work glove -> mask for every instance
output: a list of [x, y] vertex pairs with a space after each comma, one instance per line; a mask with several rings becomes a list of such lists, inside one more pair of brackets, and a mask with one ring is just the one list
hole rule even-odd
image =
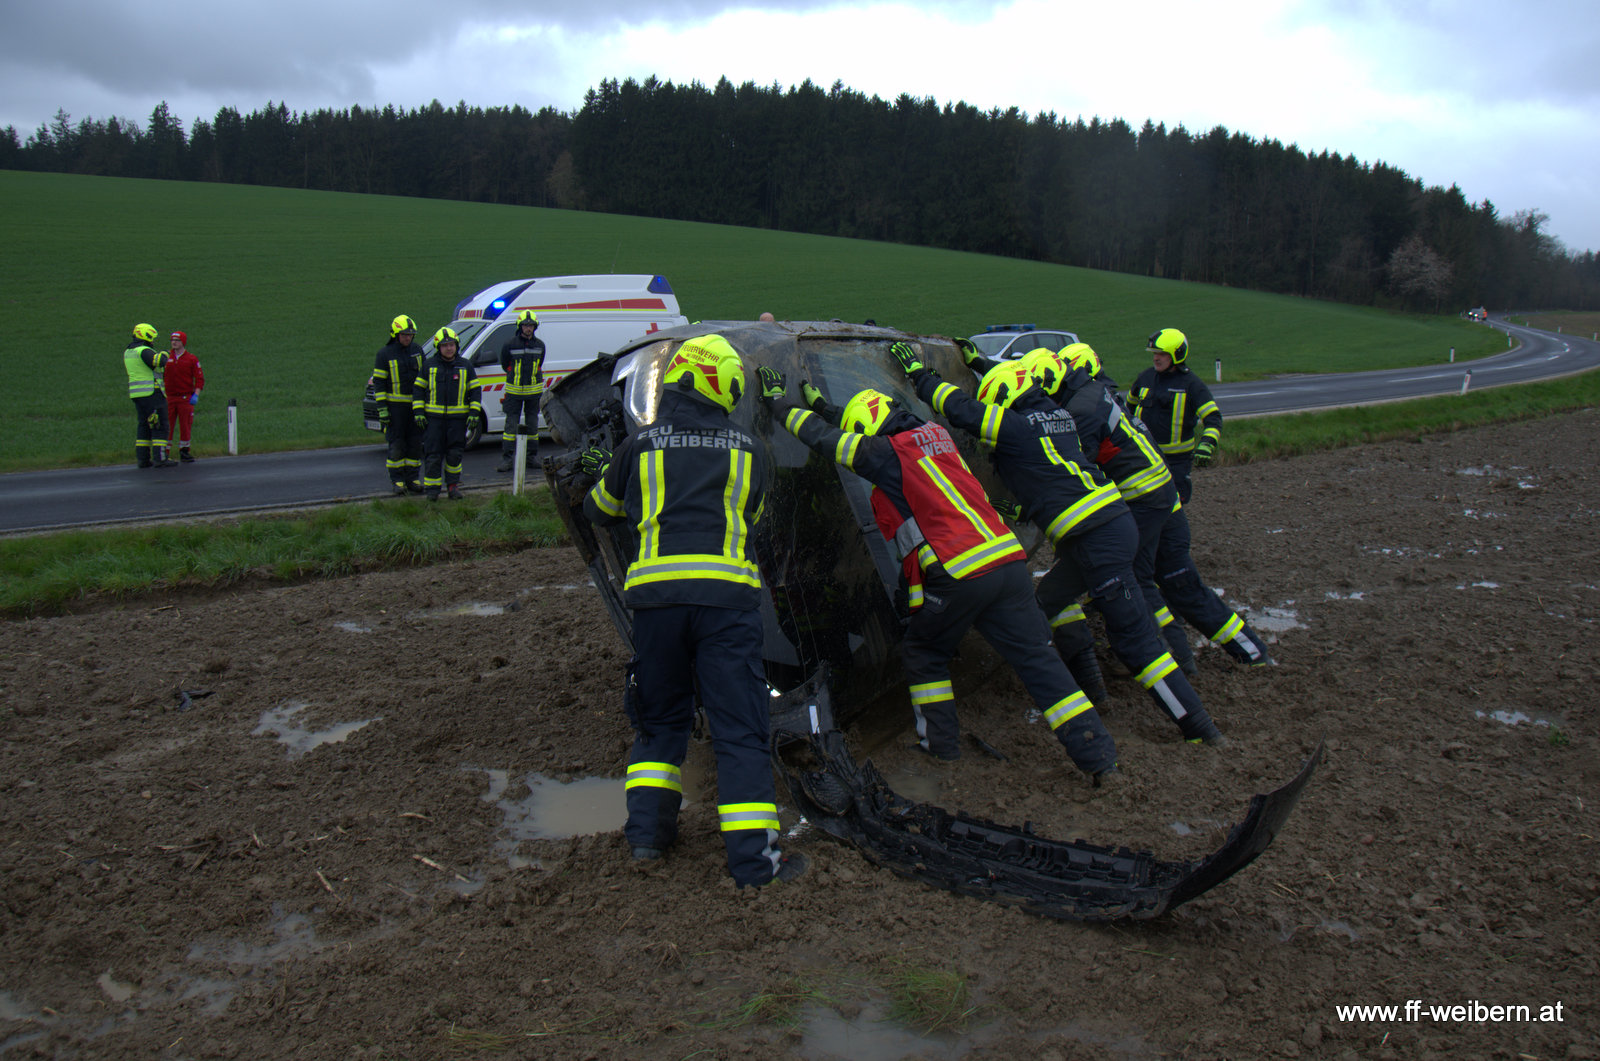
[[835, 424], [839, 421], [840, 409], [828, 402], [821, 391], [805, 380], [801, 382], [801, 394], [804, 405], [814, 413], [831, 424]]
[[1004, 499], [991, 498], [987, 499], [997, 513], [1007, 520], [1013, 523], [1023, 523], [1023, 509], [1017, 502]]
[[610, 451], [596, 445], [586, 448], [580, 456], [580, 465], [583, 471], [596, 479], [602, 478], [610, 462], [612, 455]]
[[764, 365], [757, 367], [757, 374], [761, 387], [761, 399], [769, 408], [775, 411], [776, 403], [784, 398], [786, 393], [786, 380], [784, 374], [775, 369]]
[[1215, 454], [1216, 442], [1209, 438], [1201, 440], [1197, 445], [1194, 452], [1194, 462], [1196, 466], [1206, 466], [1211, 462]]
[[975, 345], [968, 338], [957, 338], [955, 342], [960, 352], [964, 364], [971, 370], [980, 371], [980, 364], [984, 359]]
[[378, 402], [378, 418], [381, 425], [388, 426], [390, 415], [386, 402]]
[[890, 351], [906, 375], [910, 376], [925, 368], [915, 350], [908, 344], [904, 342], [896, 342], [890, 346]]

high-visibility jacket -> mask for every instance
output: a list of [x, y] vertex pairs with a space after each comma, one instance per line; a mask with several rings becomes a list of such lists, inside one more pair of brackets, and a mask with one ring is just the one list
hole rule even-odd
[[1008, 410], [976, 400], [931, 371], [916, 372], [914, 380], [919, 396], [956, 426], [994, 446], [995, 467], [1030, 519], [1055, 543], [1114, 519], [1125, 508], [1116, 487], [1083, 452], [1072, 416], [1038, 388], [1022, 393]]
[[447, 361], [436, 353], [425, 360], [412, 388], [412, 412], [416, 418], [424, 415], [449, 419], [465, 419], [472, 410], [482, 415], [481, 387], [473, 367], [466, 359], [459, 355]]
[[404, 347], [394, 338], [376, 354], [373, 374], [375, 399], [380, 402], [400, 402], [408, 405], [412, 404], [414, 382], [421, 365], [421, 347], [414, 341], [409, 347]]
[[158, 391], [157, 373], [163, 370], [169, 356], [168, 352], [157, 350], [138, 340], [133, 340], [125, 347], [124, 362], [128, 380], [128, 393], [130, 398], [148, 397]]
[[1171, 473], [1163, 457], [1140, 422], [1124, 412], [1111, 389], [1080, 368], [1067, 373], [1054, 397], [1073, 416], [1083, 449], [1116, 484], [1124, 501], [1130, 504], [1148, 504], [1170, 510], [1177, 494]]
[[529, 397], [542, 395], [544, 388], [542, 366], [546, 351], [545, 344], [537, 336], [524, 340], [519, 328], [502, 346], [499, 356], [499, 365], [505, 373], [505, 395]]
[[785, 427], [813, 450], [831, 458], [873, 484], [872, 507], [882, 534], [893, 543], [902, 561], [913, 608], [921, 605], [924, 572], [938, 566], [955, 579], [969, 578], [1006, 563], [1026, 560], [1025, 550], [987, 500], [985, 490], [962, 459], [951, 436], [940, 424], [922, 421], [903, 411], [893, 414], [884, 434], [869, 436], [836, 429], [806, 409], [790, 408], [783, 419]]
[[1185, 367], [1178, 366], [1162, 374], [1153, 368], [1146, 369], [1136, 378], [1130, 396], [1134, 414], [1144, 423], [1157, 446], [1164, 455], [1182, 457], [1191, 454], [1201, 438], [1209, 438], [1215, 445], [1220, 439], [1222, 415], [1207, 386]]
[[593, 524], [614, 524], [625, 520], [637, 530], [637, 550], [624, 577], [624, 602], [631, 608], [686, 604], [743, 609], [760, 608], [762, 586], [751, 535], [761, 516], [770, 472], [765, 444], [732, 423], [721, 408], [697, 396], [669, 390], [662, 394], [657, 419], [628, 437], [616, 450], [606, 470], [585, 498], [585, 513]]

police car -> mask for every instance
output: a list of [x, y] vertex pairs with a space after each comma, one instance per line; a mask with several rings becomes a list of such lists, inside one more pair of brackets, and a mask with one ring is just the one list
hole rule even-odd
[[1039, 329], [1036, 324], [994, 324], [968, 337], [982, 355], [991, 360], [1013, 360], [1037, 348], [1057, 350], [1079, 341], [1077, 335], [1069, 331], [1054, 329]]
[[[481, 384], [484, 419], [472, 417], [466, 446], [503, 431], [505, 419], [501, 404], [506, 378], [499, 365], [499, 350], [516, 330], [518, 314], [531, 309], [540, 317], [536, 334], [547, 346], [543, 372], [546, 387], [602, 354], [612, 352], [634, 339], [688, 323], [666, 278], [647, 274], [596, 274], [536, 278], [499, 282], [460, 301], [448, 326], [460, 336], [460, 352], [474, 367]], [[369, 430], [382, 431], [370, 376], [363, 401], [363, 421]], [[433, 353], [432, 334], [437, 328], [419, 328], [418, 340], [430, 336], [421, 346], [425, 358]], [[541, 431], [548, 427], [542, 413], [538, 421]]]

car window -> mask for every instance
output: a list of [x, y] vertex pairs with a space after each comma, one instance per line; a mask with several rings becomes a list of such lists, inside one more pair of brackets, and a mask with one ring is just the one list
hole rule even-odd
[[970, 340], [982, 355], [991, 358], [999, 357], [1001, 352], [1012, 337], [1008, 334], [989, 334], [978, 334], [971, 336]]
[[473, 355], [474, 366], [498, 365], [500, 351], [505, 342], [510, 339], [517, 327], [516, 320], [506, 320], [497, 324], [488, 334]]

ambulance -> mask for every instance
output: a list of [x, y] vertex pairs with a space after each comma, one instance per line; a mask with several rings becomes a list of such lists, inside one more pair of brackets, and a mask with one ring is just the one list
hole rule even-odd
[[[519, 312], [532, 309], [540, 317], [536, 336], [545, 343], [544, 378], [546, 387], [605, 353], [613, 352], [632, 340], [665, 329], [687, 324], [669, 283], [663, 276], [644, 274], [595, 274], [534, 278], [500, 282], [466, 298], [456, 306], [450, 326], [460, 337], [460, 354], [473, 364], [481, 384], [484, 420], [473, 418], [468, 431], [467, 447], [503, 431], [505, 419], [501, 404], [506, 378], [499, 364], [500, 349], [516, 330]], [[362, 415], [367, 429], [381, 432], [372, 380], [368, 379]], [[436, 328], [425, 328], [417, 334], [425, 357], [433, 353], [431, 337]], [[538, 421], [541, 430], [548, 428], [542, 412]]]

